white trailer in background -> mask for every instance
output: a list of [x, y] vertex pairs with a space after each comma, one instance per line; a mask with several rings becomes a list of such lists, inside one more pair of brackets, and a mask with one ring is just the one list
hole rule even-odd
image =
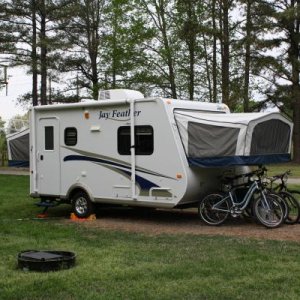
[[8, 156], [8, 166], [11, 167], [21, 167], [28, 168], [29, 166], [29, 128], [27, 127], [28, 128], [23, 128], [13, 133], [9, 134], [6, 135], [7, 144]]
[[35, 107], [31, 109], [30, 127], [31, 133], [30, 143], [31, 155], [30, 167], [31, 171], [30, 188], [31, 196], [47, 200], [64, 201], [72, 203], [74, 211], [79, 217], [85, 217], [92, 213], [95, 203], [119, 204], [123, 205], [168, 208], [182, 207], [199, 202], [204, 195], [218, 184], [217, 176], [224, 172], [242, 170], [239, 166], [272, 162], [287, 161], [290, 155], [292, 124], [279, 114], [230, 114], [226, 105], [200, 102], [154, 98], [143, 98], [141, 93], [125, 90], [105, 91], [104, 97], [111, 100], [90, 101], [82, 103], [54, 105]]

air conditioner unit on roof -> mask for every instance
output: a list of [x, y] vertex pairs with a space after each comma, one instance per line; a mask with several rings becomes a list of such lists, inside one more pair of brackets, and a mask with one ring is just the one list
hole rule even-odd
[[144, 95], [138, 91], [126, 89], [114, 89], [110, 90], [104, 90], [100, 91], [98, 100], [120, 100], [135, 99], [139, 99], [144, 98]]

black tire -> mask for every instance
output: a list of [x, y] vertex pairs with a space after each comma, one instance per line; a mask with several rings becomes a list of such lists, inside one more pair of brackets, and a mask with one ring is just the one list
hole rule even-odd
[[[296, 190], [288, 190], [289, 193], [293, 195], [291, 196], [295, 197], [293, 198], [296, 199], [300, 206], [300, 191]], [[300, 220], [299, 221], [300, 223]]]
[[[228, 217], [229, 213], [229, 205], [227, 200], [221, 201], [223, 199], [223, 195], [219, 194], [211, 194], [207, 196], [199, 203], [198, 209], [198, 213], [202, 220], [206, 223], [210, 225], [220, 225], [225, 222], [225, 221]], [[218, 209], [214, 209], [213, 206], [219, 202]]]
[[286, 204], [288, 208], [288, 212], [287, 217], [285, 220], [285, 223], [290, 225], [298, 223], [300, 218], [300, 207], [299, 203], [294, 197], [291, 193], [287, 192], [280, 192], [279, 196], [280, 195]]
[[253, 204], [253, 211], [257, 220], [263, 225], [269, 228], [275, 228], [280, 226], [284, 220], [284, 210], [281, 203], [280, 202], [277, 198], [267, 194], [266, 196], [265, 194], [265, 199], [261, 196], [256, 199], [255, 200]]
[[296, 190], [288, 190], [289, 193], [293, 195], [292, 196], [296, 199], [300, 206], [300, 191]]
[[268, 195], [273, 198], [275, 198], [281, 205], [283, 210], [284, 216], [283, 218], [284, 220], [285, 223], [288, 218], [289, 213], [289, 209], [288, 204], [283, 197], [283, 192], [277, 193], [268, 192]]
[[93, 214], [95, 210], [95, 206], [93, 202], [92, 203], [88, 195], [83, 191], [78, 191], [72, 198], [72, 205], [73, 211], [77, 217], [82, 218], [86, 218]]

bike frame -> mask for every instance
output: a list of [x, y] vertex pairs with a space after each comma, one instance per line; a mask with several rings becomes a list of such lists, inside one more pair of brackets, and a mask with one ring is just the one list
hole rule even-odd
[[[235, 202], [234, 199], [234, 192], [236, 188], [229, 191], [227, 196], [223, 197], [221, 201], [220, 201], [214, 205], [213, 205], [212, 209], [225, 212], [230, 212], [233, 207], [237, 207], [242, 211], [246, 208], [250, 201], [252, 196], [253, 195], [255, 191], [260, 190], [262, 196], [264, 200], [266, 200], [265, 198], [265, 194], [264, 193], [260, 187], [257, 180], [254, 180], [252, 184], [250, 186], [246, 194], [240, 202]], [[227, 210], [220, 208], [220, 205], [226, 201], [228, 200], [226, 199], [230, 199], [231, 205], [229, 209], [230, 210]], [[267, 201], [264, 201], [267, 207], [265, 208], [269, 209], [269, 205]]]

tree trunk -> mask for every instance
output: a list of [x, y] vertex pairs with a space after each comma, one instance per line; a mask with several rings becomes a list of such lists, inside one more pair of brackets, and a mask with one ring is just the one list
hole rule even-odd
[[98, 68], [97, 62], [98, 52], [98, 34], [97, 29], [98, 31], [98, 25], [97, 28], [93, 29], [92, 36], [93, 34], [92, 40], [91, 47], [92, 45], [91, 58], [90, 56], [91, 61], [92, 75], [92, 95], [94, 100], [98, 100], [99, 90]]
[[[293, 137], [293, 158], [294, 162], [299, 163], [300, 163], [300, 103], [299, 101], [295, 101], [293, 107], [293, 120], [294, 124]], [[298, 90], [297, 93], [298, 93], [298, 97], [300, 97], [300, 90]]]
[[207, 49], [206, 41], [205, 36], [206, 35], [202, 34], [203, 42], [204, 51], [205, 55], [205, 65], [207, 81], [208, 82], [209, 100], [211, 102], [213, 102], [214, 90], [213, 92], [211, 81], [210, 67], [209, 60], [209, 55]]
[[222, 47], [222, 54], [221, 52], [222, 58], [222, 102], [226, 104], [230, 107], [231, 105], [229, 97], [229, 64], [230, 60], [229, 45], [229, 5], [228, 0], [221, 0], [221, 10], [222, 32], [222, 36], [221, 41]]
[[194, 100], [195, 78], [195, 55], [196, 41], [197, 31], [195, 31], [195, 27], [197, 26], [196, 18], [194, 9], [194, 5], [193, 1], [187, 1], [186, 3], [187, 21], [186, 19], [187, 29], [187, 33], [186, 31], [187, 36], [186, 40], [188, 48], [189, 56], [189, 81], [188, 85], [189, 97], [190, 100]]
[[194, 68], [195, 60], [195, 52], [194, 45], [191, 45], [189, 51], [190, 60], [189, 69], [189, 96], [190, 100], [194, 100], [194, 96], [195, 74]]
[[169, 79], [171, 90], [171, 94], [172, 98], [177, 99], [177, 91], [175, 79], [174, 62], [171, 49], [170, 47], [168, 38], [167, 33], [167, 26], [165, 18], [164, 1], [165, 0], [160, 0], [159, 3], [159, 7], [157, 7], [157, 11], [161, 20], [161, 28], [163, 40], [163, 42], [165, 50], [167, 62], [169, 73]]
[[112, 52], [112, 89], [116, 89], [116, 85], [117, 67], [117, 52], [118, 54], [117, 47], [117, 17], [115, 12], [114, 14], [113, 26], [112, 47], [113, 47]]
[[247, 7], [246, 28], [245, 49], [245, 60], [244, 79], [243, 96], [243, 100], [244, 112], [249, 112], [249, 88], [250, 68], [250, 63], [251, 59], [250, 55], [251, 45], [252, 22], [251, 21], [251, 8], [252, 0], [247, 0]]
[[99, 38], [99, 34], [98, 32], [100, 24], [100, 5], [99, 1], [95, 1], [95, 3], [91, 2], [91, 3], [87, 2], [86, 11], [88, 16], [86, 19], [86, 25], [88, 37], [88, 50], [91, 66], [92, 96], [94, 100], [98, 100], [99, 88], [98, 67], [97, 60], [98, 54]]
[[41, 3], [41, 9], [40, 7], [41, 13], [40, 12], [41, 22], [40, 38], [41, 50], [41, 99], [41, 104], [46, 106], [47, 102], [47, 51], [46, 30], [46, 13], [45, 0], [42, 0]]
[[32, 28], [33, 32], [32, 33], [32, 50], [31, 54], [32, 68], [32, 105], [37, 107], [38, 103], [38, 79], [37, 60], [38, 60], [37, 55], [37, 35], [36, 14], [36, 1], [32, 0]]
[[289, 57], [292, 67], [292, 92], [293, 114], [294, 129], [293, 134], [293, 153], [294, 157], [293, 158], [296, 163], [300, 163], [300, 93], [299, 74], [300, 70], [299, 63], [299, 53], [300, 49], [299, 45], [300, 37], [300, 18], [299, 16], [300, 0], [295, 1], [291, 1], [291, 5], [294, 9], [294, 20], [291, 21], [289, 34], [290, 36], [290, 42]]
[[171, 90], [171, 94], [172, 98], [177, 99], [177, 90], [175, 80], [175, 76], [174, 65], [170, 47], [166, 32], [165, 30], [163, 33], [163, 36], [164, 42], [167, 58], [167, 63], [169, 71], [169, 79]]
[[217, 36], [216, 17], [216, 0], [213, 0], [212, 3], [212, 15], [213, 35], [213, 43], [212, 69], [212, 100], [213, 102], [217, 102]]

